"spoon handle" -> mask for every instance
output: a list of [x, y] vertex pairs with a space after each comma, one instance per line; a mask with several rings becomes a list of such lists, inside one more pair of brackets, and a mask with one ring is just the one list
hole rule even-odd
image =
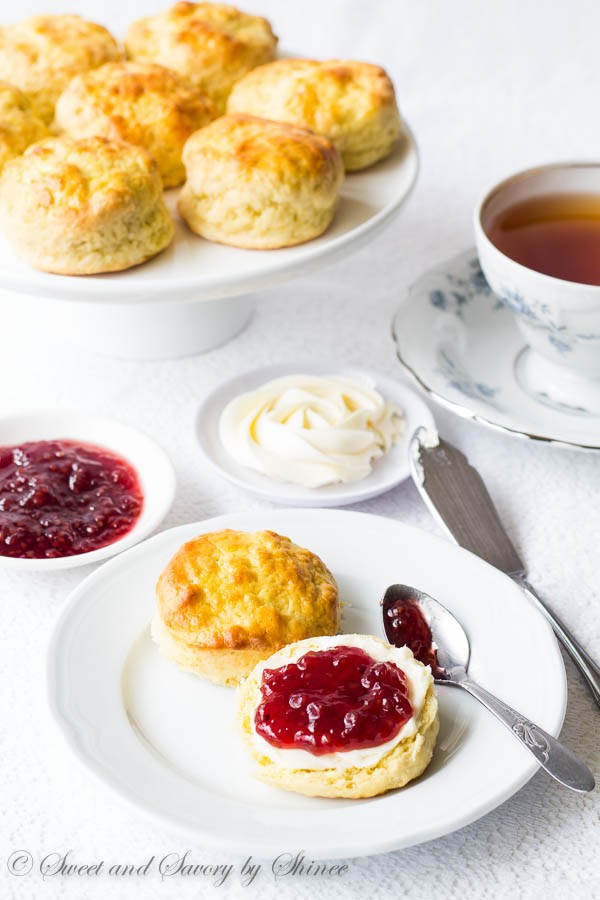
[[594, 789], [595, 781], [591, 772], [570, 750], [538, 726], [467, 677], [456, 683], [477, 699], [503, 723], [530, 752], [545, 771], [561, 784], [575, 791], [588, 792]]

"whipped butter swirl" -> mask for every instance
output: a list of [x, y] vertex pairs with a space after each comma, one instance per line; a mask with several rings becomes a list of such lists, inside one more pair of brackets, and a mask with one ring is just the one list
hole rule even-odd
[[359, 481], [371, 473], [373, 461], [387, 453], [402, 432], [404, 425], [402, 412], [384, 399], [377, 390], [356, 380], [339, 376], [312, 376], [299, 374], [274, 379], [257, 389], [234, 398], [223, 410], [219, 424], [220, 439], [227, 452], [240, 464], [276, 480], [313, 488], [331, 484]]

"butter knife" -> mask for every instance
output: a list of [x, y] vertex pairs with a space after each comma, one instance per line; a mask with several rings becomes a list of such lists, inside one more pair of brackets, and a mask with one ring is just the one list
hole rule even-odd
[[507, 534], [481, 477], [463, 453], [432, 430], [421, 427], [416, 431], [411, 440], [409, 455], [412, 476], [421, 495], [433, 515], [456, 543], [474, 553], [512, 578], [550, 623], [556, 635], [583, 676], [596, 702], [600, 707], [600, 668], [583, 648], [561, 620], [541, 598], [527, 580], [525, 567]]

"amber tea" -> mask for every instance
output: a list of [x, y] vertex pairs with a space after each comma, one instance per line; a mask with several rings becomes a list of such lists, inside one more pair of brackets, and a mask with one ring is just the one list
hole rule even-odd
[[542, 195], [526, 199], [509, 206], [496, 217], [486, 229], [489, 239], [503, 253], [518, 263], [544, 274], [573, 282], [596, 285], [600, 285], [600, 194], [573, 194], [562, 193]]

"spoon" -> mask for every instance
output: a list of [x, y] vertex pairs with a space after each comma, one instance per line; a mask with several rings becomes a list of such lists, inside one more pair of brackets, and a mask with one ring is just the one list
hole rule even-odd
[[474, 682], [468, 675], [470, 648], [466, 633], [458, 621], [444, 606], [427, 594], [407, 585], [395, 584], [387, 588], [381, 603], [386, 636], [390, 644], [397, 646], [409, 645], [416, 658], [430, 666], [436, 683], [462, 688], [472, 695], [500, 720], [533, 756], [544, 770], [561, 784], [577, 792], [588, 792], [594, 789], [595, 783], [592, 773], [571, 751], [537, 725]]

